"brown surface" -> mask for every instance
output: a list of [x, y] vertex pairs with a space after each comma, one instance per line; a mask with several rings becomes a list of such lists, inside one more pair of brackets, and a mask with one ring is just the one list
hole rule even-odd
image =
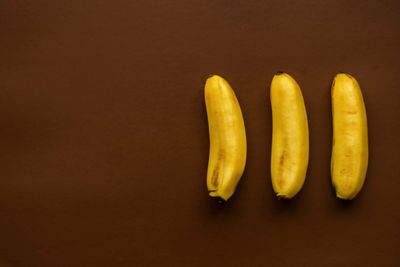
[[[400, 21], [398, 1], [148, 1], [65, 1], [1, 1], [0, 6], [0, 141], [1, 145], [0, 214], [0, 267], [107, 266], [315, 266], [400, 266], [400, 153], [399, 101], [400, 97]], [[310, 162], [306, 184], [296, 199], [287, 203], [277, 201], [271, 189], [269, 170], [271, 127], [268, 86], [276, 70], [283, 70], [294, 76], [302, 87], [308, 111], [311, 137]], [[370, 136], [370, 165], [364, 190], [354, 202], [347, 204], [335, 199], [330, 183], [329, 165], [331, 141], [330, 88], [332, 77], [338, 70], [354, 74], [362, 86], [368, 111]], [[221, 206], [207, 196], [205, 181], [208, 152], [208, 131], [203, 96], [204, 81], [209, 72], [225, 76], [235, 89], [245, 117], [248, 139], [248, 161], [245, 174], [235, 196], [227, 205]]]

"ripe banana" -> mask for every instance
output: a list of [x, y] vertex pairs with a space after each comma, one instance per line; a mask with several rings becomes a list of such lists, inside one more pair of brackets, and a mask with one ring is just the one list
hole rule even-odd
[[304, 183], [308, 164], [309, 154], [309, 137], [307, 116], [304, 102], [300, 87], [294, 79], [289, 75], [285, 73], [277, 73], [273, 78], [270, 89], [270, 94], [272, 109], [273, 128], [272, 139], [271, 164], [271, 176], [273, 188], [279, 198], [292, 198], [299, 192]]
[[333, 143], [331, 163], [331, 170], [332, 182], [335, 189], [337, 197], [343, 199], [353, 199], [359, 192], [364, 184], [368, 162], [368, 144], [367, 121], [366, 113], [362, 93], [359, 85], [355, 78], [348, 74], [341, 73], [336, 75], [333, 82], [331, 91], [332, 103], [333, 127]]
[[245, 128], [242, 113], [237, 99], [232, 89], [226, 80], [219, 76], [215, 75], [207, 79], [205, 86], [205, 99], [209, 128], [210, 145], [207, 178], [207, 186], [210, 196], [215, 197], [219, 197], [226, 201], [232, 196], [241, 177], [245, 168], [247, 148]]

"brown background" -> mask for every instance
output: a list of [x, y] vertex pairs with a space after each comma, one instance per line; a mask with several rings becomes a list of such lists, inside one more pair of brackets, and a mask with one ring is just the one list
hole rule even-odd
[[[400, 266], [400, 140], [399, 106], [400, 88], [400, 21], [398, 1], [283, 1], [203, 1], [197, 0], [163, 1], [4, 1], [0, 2], [0, 249], [0, 267], [97, 266], [376, 266]], [[276, 70], [283, 70], [294, 76], [302, 87], [308, 111], [311, 138], [310, 161], [306, 183], [302, 191], [292, 202], [277, 201], [271, 189], [269, 172], [271, 125], [268, 84]], [[347, 204], [336, 199], [331, 188], [329, 168], [331, 141], [330, 86], [334, 74], [339, 71], [349, 72], [357, 78], [362, 86], [368, 112], [370, 141], [370, 163], [365, 188], [355, 201]], [[207, 196], [205, 181], [208, 153], [208, 131], [203, 96], [204, 79], [211, 73], [223, 75], [235, 89], [245, 117], [248, 139], [248, 162], [244, 176], [234, 197], [224, 206]]]

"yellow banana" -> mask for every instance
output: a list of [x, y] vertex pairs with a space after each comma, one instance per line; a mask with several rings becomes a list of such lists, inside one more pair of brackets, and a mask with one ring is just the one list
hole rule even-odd
[[241, 177], [245, 167], [247, 150], [245, 128], [242, 113], [237, 99], [233, 90], [226, 80], [219, 76], [215, 75], [207, 79], [205, 87], [205, 99], [209, 128], [210, 145], [207, 178], [207, 187], [212, 197], [219, 197], [226, 201], [232, 196]]
[[337, 197], [343, 199], [353, 199], [359, 192], [364, 184], [368, 162], [368, 144], [367, 121], [366, 113], [362, 93], [359, 85], [355, 78], [348, 74], [340, 73], [334, 79], [331, 92], [332, 102], [333, 128], [333, 142], [331, 164], [331, 170], [332, 182], [335, 189]]
[[307, 116], [304, 102], [300, 87], [294, 79], [289, 75], [285, 73], [278, 73], [273, 78], [270, 89], [270, 94], [272, 110], [273, 127], [272, 140], [271, 163], [271, 176], [273, 188], [279, 198], [292, 198], [299, 192], [304, 183], [308, 164], [309, 154], [309, 137]]

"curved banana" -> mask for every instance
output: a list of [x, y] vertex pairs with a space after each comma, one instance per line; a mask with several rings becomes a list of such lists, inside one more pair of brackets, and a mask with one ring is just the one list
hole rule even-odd
[[245, 167], [247, 150], [245, 128], [241, 110], [237, 99], [232, 89], [226, 80], [219, 76], [215, 75], [207, 79], [205, 87], [205, 99], [209, 128], [210, 145], [207, 178], [207, 186], [211, 197], [219, 197], [226, 201], [232, 196], [241, 177]]
[[279, 198], [292, 198], [299, 192], [304, 183], [308, 164], [309, 154], [309, 137], [307, 116], [304, 102], [300, 87], [294, 79], [289, 75], [285, 73], [277, 73], [273, 78], [270, 89], [270, 94], [272, 109], [273, 128], [272, 139], [271, 164], [271, 177], [273, 188]]
[[362, 93], [359, 85], [355, 78], [348, 74], [340, 73], [334, 79], [331, 92], [332, 102], [333, 128], [333, 142], [331, 164], [331, 170], [332, 182], [335, 189], [337, 197], [343, 199], [353, 199], [359, 192], [364, 184], [368, 162], [368, 144], [367, 121], [366, 113]]

